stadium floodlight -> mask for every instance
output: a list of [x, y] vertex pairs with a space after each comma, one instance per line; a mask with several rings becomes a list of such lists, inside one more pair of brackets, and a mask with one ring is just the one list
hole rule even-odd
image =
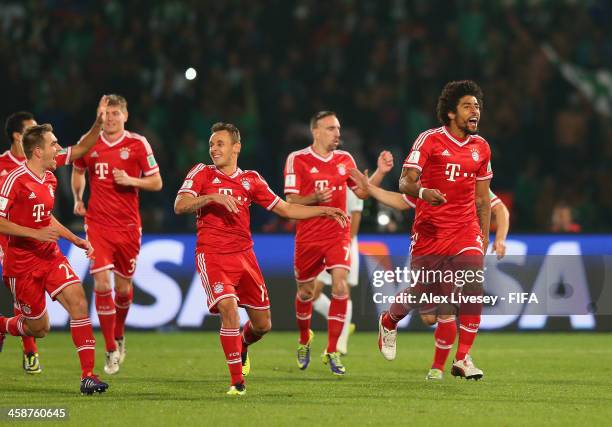
[[185, 74], [185, 78], [188, 80], [193, 80], [195, 79], [197, 75], [197, 71], [194, 68], [190, 67], [186, 69]]

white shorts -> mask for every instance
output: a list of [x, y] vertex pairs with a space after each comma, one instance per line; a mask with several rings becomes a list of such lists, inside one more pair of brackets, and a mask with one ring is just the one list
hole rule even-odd
[[[354, 237], [351, 241], [351, 248], [350, 252], [351, 262], [351, 267], [347, 279], [348, 284], [352, 287], [358, 286], [359, 274], [359, 254], [357, 237]], [[316, 280], [322, 281], [325, 285], [331, 286], [332, 282], [331, 276], [325, 269], [317, 276]]]

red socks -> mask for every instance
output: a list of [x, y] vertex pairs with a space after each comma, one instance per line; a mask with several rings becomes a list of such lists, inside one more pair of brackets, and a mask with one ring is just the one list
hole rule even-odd
[[453, 346], [457, 332], [456, 318], [453, 316], [452, 318], [438, 319], [436, 329], [434, 333], [435, 345], [434, 360], [432, 364], [432, 368], [437, 369], [444, 370], [444, 365]]
[[106, 352], [116, 351], [115, 334], [115, 328], [116, 316], [115, 303], [112, 296], [112, 291], [104, 292], [95, 291], [95, 305], [99, 319], [100, 325], [105, 341]]
[[25, 332], [24, 318], [21, 314], [10, 318], [0, 316], [0, 333], [9, 334], [13, 336], [27, 336]]
[[251, 326], [251, 322], [247, 321], [243, 327], [241, 338], [242, 346], [242, 352], [244, 353], [247, 349], [249, 345], [253, 344], [258, 341], [263, 337], [254, 333]]
[[332, 294], [328, 317], [328, 340], [327, 353], [332, 353], [337, 351], [337, 342], [343, 328], [347, 309], [348, 299], [348, 294], [342, 297], [338, 297]]
[[389, 312], [388, 312], [383, 315], [381, 322], [383, 326], [384, 327], [389, 330], [393, 330], [397, 328], [397, 325], [398, 321], [394, 320]]
[[[23, 347], [23, 351], [25, 354], [32, 353], [37, 353], [37, 347], [36, 342], [34, 337], [28, 336], [22, 336], [21, 338]], [[14, 306], [14, 315], [17, 316], [22, 315], [22, 313], [20, 309]]]
[[244, 382], [242, 371], [241, 348], [242, 350], [241, 337], [239, 328], [234, 329], [221, 327], [220, 332], [220, 336], [221, 344], [223, 348], [230, 373], [231, 377], [231, 385]]
[[133, 286], [131, 286], [129, 293], [123, 295], [116, 293], [115, 296], [115, 305], [116, 309], [115, 326], [114, 334], [115, 338], [123, 338], [125, 331], [125, 323], [128, 313], [131, 304], [133, 300]]
[[473, 314], [468, 314], [464, 315], [459, 315], [459, 320], [460, 326], [458, 346], [456, 356], [456, 360], [464, 360], [466, 355], [469, 353], [477, 334], [480, 322], [481, 316]]
[[70, 323], [72, 339], [77, 350], [79, 356], [82, 372], [82, 378], [93, 374], [93, 371], [95, 359], [95, 339], [93, 334], [93, 330], [90, 319], [87, 317], [80, 319], [71, 319]]
[[[302, 301], [298, 296], [296, 296], [295, 305], [296, 311], [296, 315], [297, 323], [300, 334], [299, 343], [304, 345], [308, 343], [312, 312], [312, 299], [306, 301]], [[330, 311], [331, 313], [331, 306]]]

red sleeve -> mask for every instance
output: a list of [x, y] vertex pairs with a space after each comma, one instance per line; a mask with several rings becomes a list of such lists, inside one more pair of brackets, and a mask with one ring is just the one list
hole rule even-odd
[[87, 156], [84, 156], [80, 158], [73, 161], [72, 163], [75, 168], [80, 169], [87, 169], [87, 164], [86, 160], [85, 160]]
[[348, 187], [352, 190], [356, 190], [358, 187], [354, 180], [348, 174], [348, 173], [351, 169], [356, 169], [357, 167], [356, 163], [354, 159], [351, 154], [347, 153], [348, 163], [346, 170], [347, 175], [348, 175], [347, 182]]
[[415, 197], [406, 195], [407, 194], [402, 194], [402, 197], [405, 203], [412, 208], [416, 208], [416, 203], [417, 199]]
[[256, 177], [252, 181], [254, 187], [251, 192], [251, 196], [254, 202], [268, 210], [272, 210], [280, 200], [280, 197], [275, 194], [270, 188], [265, 180], [256, 171], [255, 173]]
[[430, 155], [432, 143], [428, 143], [429, 139], [430, 132], [424, 132], [419, 135], [415, 141], [409, 154], [406, 158], [403, 164], [403, 168], [408, 168], [412, 167], [417, 169], [421, 172]]
[[301, 182], [299, 170], [300, 166], [297, 157], [296, 152], [289, 155], [286, 161], [284, 172], [284, 194], [301, 194]]
[[140, 153], [138, 157], [138, 161], [144, 176], [150, 176], [159, 173], [159, 168], [155, 158], [154, 154], [150, 145], [146, 139], [142, 136], [139, 138], [143, 145], [143, 149]]
[[484, 142], [484, 155], [480, 166], [477, 172], [476, 180], [487, 180], [492, 179], [493, 173], [491, 163], [491, 152], [488, 143]]
[[[0, 217], [7, 218], [10, 211], [12, 207], [17, 193], [14, 179], [8, 180], [4, 178], [0, 184]], [[7, 177], [11, 177], [10, 173]]]
[[71, 157], [72, 153], [71, 152], [72, 148], [69, 146], [70, 147], [63, 148], [59, 151], [55, 158], [56, 162], [56, 167], [59, 167], [67, 165], [71, 163]]
[[205, 177], [205, 172], [203, 172], [206, 167], [204, 164], [200, 163], [193, 167], [187, 175], [178, 191], [178, 194], [186, 193], [197, 197], [201, 194], [202, 188], [202, 184]]

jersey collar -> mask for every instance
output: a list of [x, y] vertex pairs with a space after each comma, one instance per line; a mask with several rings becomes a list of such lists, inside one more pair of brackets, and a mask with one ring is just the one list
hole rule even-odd
[[224, 176], [232, 179], [235, 178], [243, 172], [240, 168], [237, 168], [235, 172], [231, 175], [228, 175], [221, 171], [215, 166], [214, 167], [215, 171]]
[[100, 137], [101, 139], [107, 146], [112, 147], [122, 142], [127, 135], [127, 131], [124, 130], [123, 135], [115, 141], [113, 142], [108, 141], [104, 136], [104, 133], [102, 132], [100, 133]]
[[46, 170], [42, 179], [40, 178], [24, 163], [23, 166], [26, 172], [35, 180], [39, 183], [44, 185], [47, 174], [46, 172]]
[[309, 146], [308, 149], [309, 153], [314, 157], [324, 162], [328, 162], [329, 161], [333, 158], [335, 151], [332, 151], [330, 155], [326, 158], [321, 156], [315, 152], [312, 148], [312, 146]]
[[445, 135], [452, 141], [456, 144], [461, 147], [465, 146], [471, 139], [472, 135], [468, 135], [468, 137], [462, 142], [457, 139], [454, 137], [452, 135], [444, 125], [442, 129]]
[[10, 150], [7, 150], [6, 152], [8, 156], [14, 163], [18, 165], [22, 165], [25, 164], [25, 157], [23, 160], [19, 160], [18, 158], [14, 156]]

